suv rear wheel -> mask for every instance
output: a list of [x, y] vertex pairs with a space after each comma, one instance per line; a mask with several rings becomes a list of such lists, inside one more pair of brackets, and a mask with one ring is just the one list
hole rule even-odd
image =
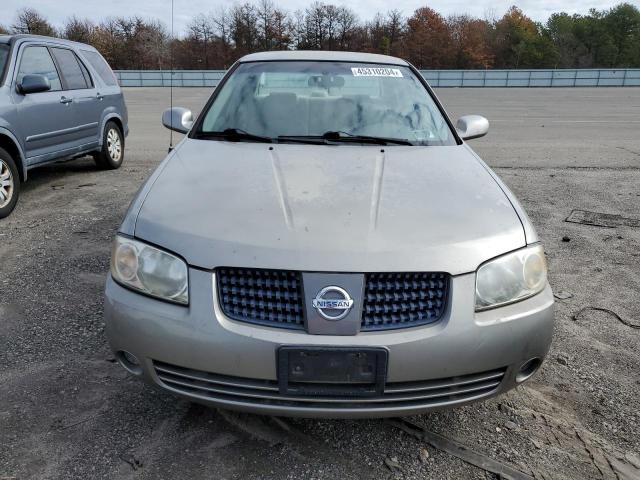
[[20, 179], [18, 171], [14, 161], [10, 154], [0, 147], [0, 218], [7, 217], [13, 210], [18, 200], [20, 187]]
[[102, 149], [98, 152], [94, 154], [94, 159], [99, 168], [106, 169], [118, 169], [122, 164], [124, 157], [124, 137], [118, 126], [115, 122], [109, 121], [105, 127], [103, 135]]

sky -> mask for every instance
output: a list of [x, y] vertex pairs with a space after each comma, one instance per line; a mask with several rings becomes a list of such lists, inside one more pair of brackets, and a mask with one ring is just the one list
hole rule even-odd
[[[363, 20], [369, 19], [377, 12], [384, 12], [391, 8], [399, 9], [408, 17], [417, 8], [427, 5], [444, 15], [466, 13], [476, 17], [499, 18], [512, 5], [517, 5], [530, 17], [537, 21], [545, 21], [551, 13], [561, 11], [571, 13], [587, 13], [591, 8], [608, 9], [623, 0], [592, 0], [588, 2], [577, 0], [474, 0], [393, 0], [366, 0], [336, 1], [326, 0], [324, 2], [350, 7]], [[32, 7], [44, 14], [54, 26], [61, 26], [67, 17], [74, 14], [79, 17], [92, 19], [96, 23], [109, 16], [132, 16], [137, 15], [147, 18], [157, 18], [169, 26], [171, 21], [171, 0], [2, 0], [0, 24], [10, 27], [18, 10], [25, 7]], [[174, 26], [176, 37], [183, 33], [189, 21], [195, 14], [215, 11], [222, 6], [230, 6], [239, 2], [232, 0], [174, 0]], [[275, 4], [288, 11], [303, 10], [311, 0], [274, 0]], [[640, 0], [627, 0], [627, 2], [640, 7]]]

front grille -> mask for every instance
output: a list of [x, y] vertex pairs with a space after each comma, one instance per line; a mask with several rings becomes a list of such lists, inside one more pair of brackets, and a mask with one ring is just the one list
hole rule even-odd
[[222, 375], [189, 369], [154, 360], [154, 365], [157, 376], [164, 386], [189, 396], [224, 402], [238, 402], [249, 405], [277, 406], [313, 409], [315, 408], [368, 410], [394, 407], [401, 408], [423, 408], [444, 406], [482, 398], [491, 395], [499, 387], [507, 368], [504, 368], [467, 375], [424, 381], [386, 383], [383, 395], [369, 397], [360, 397], [356, 400], [352, 397], [326, 396], [292, 396], [280, 394], [278, 382], [274, 380], [262, 380]]
[[[235, 320], [275, 327], [291, 329], [304, 329], [304, 315], [305, 307], [302, 289], [302, 273], [297, 271], [223, 267], [216, 270], [220, 306], [225, 315]], [[371, 331], [406, 328], [429, 324], [438, 321], [446, 310], [450, 278], [450, 274], [438, 272], [408, 272], [404, 273], [365, 273], [365, 287], [361, 323], [361, 331]]]
[[407, 273], [372, 273], [366, 274], [365, 290], [361, 327], [362, 331], [404, 328], [428, 324], [440, 319], [445, 310], [449, 283], [449, 275], [444, 273], [409, 272]]
[[277, 270], [234, 268], [218, 268], [216, 272], [218, 286], [220, 305], [226, 316], [239, 321], [289, 329], [304, 329], [304, 304], [302, 290], [301, 273], [293, 271]]

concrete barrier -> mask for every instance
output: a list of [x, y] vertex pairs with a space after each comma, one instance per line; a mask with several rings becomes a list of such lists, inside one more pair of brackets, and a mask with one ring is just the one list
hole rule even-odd
[[[422, 74], [432, 87], [613, 87], [640, 86], [640, 69], [541, 69], [539, 70], [421, 70]], [[169, 87], [173, 81], [174, 87], [216, 87], [224, 75], [226, 70], [176, 70], [172, 72], [168, 70], [117, 70], [116, 74], [122, 87]]]

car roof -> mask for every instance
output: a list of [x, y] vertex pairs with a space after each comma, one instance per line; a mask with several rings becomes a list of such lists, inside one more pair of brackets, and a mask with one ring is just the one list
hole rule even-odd
[[406, 66], [409, 65], [406, 61], [395, 57], [377, 54], [342, 51], [315, 51], [296, 50], [292, 51], [273, 51], [254, 53], [239, 58], [239, 62], [272, 61], [337, 61], [366, 63], [389, 64]]
[[73, 41], [55, 37], [27, 34], [15, 34], [13, 35], [0, 35], [0, 43], [8, 44], [12, 44], [17, 41], [21, 40], [28, 41], [42, 41], [81, 48], [92, 50], [95, 48], [90, 45]]

